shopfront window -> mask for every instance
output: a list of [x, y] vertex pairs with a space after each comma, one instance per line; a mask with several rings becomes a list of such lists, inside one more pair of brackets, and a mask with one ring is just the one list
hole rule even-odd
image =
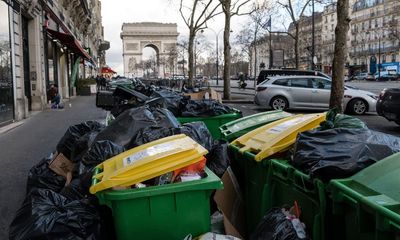
[[0, 124], [4, 123], [13, 119], [14, 111], [13, 90], [12, 71], [11, 56], [11, 52], [10, 35], [8, 7], [3, 1], [0, 1], [0, 65]]

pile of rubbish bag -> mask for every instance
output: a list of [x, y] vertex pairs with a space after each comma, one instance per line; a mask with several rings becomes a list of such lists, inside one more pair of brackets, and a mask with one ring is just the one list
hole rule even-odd
[[[203, 122], [188, 123], [181, 125], [168, 109], [146, 106], [126, 109], [107, 126], [96, 121], [89, 121], [70, 126], [58, 143], [55, 151], [43, 159], [32, 168], [28, 174], [26, 197], [10, 226], [10, 239], [115, 239], [114, 232], [109, 209], [105, 211], [104, 206], [100, 206], [96, 197], [88, 192], [92, 182], [93, 170], [99, 164], [134, 147], [169, 136], [180, 134], [184, 134], [190, 137], [210, 152], [205, 156], [207, 160], [200, 164], [198, 175], [202, 176], [202, 170], [206, 165], [219, 176], [223, 174], [230, 163], [227, 152], [228, 142], [214, 140]], [[136, 187], [167, 184], [171, 182], [170, 175], [165, 174]]]
[[156, 102], [157, 106], [168, 108], [167, 109], [176, 117], [205, 117], [216, 116], [236, 112], [236, 110], [217, 101], [212, 99], [193, 100], [189, 97], [168, 89], [154, 89], [150, 91], [135, 88], [133, 89], [121, 86], [119, 86], [112, 92], [99, 92], [97, 95], [96, 106], [110, 111], [116, 117], [125, 111], [129, 109], [147, 105], [153, 106]]
[[297, 138], [294, 148], [292, 159], [292, 165], [313, 177], [318, 178], [326, 182], [332, 179], [349, 177], [378, 161], [400, 151], [400, 138], [387, 134], [370, 130], [361, 120], [347, 115], [337, 114], [336, 110], [331, 110], [327, 115], [327, 120], [321, 124], [320, 128], [300, 133]]

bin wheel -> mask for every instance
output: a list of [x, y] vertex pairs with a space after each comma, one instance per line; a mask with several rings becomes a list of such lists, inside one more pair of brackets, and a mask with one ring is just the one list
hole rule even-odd
[[280, 96], [276, 96], [271, 100], [270, 105], [274, 110], [285, 110], [289, 107], [288, 100], [284, 97]]

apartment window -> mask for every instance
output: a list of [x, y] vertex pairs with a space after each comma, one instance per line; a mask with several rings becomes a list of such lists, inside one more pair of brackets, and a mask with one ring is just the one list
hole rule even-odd
[[386, 61], [386, 55], [382, 55], [382, 63], [385, 63]]
[[328, 16], [325, 16], [325, 23], [329, 22], [328, 21]]
[[375, 27], [378, 27], [378, 19], [375, 19]]
[[392, 54], [392, 59], [391, 60], [392, 62], [396, 62], [396, 54]]

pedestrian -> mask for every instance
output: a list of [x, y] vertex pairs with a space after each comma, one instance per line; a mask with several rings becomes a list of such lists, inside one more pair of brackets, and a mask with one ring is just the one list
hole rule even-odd
[[100, 77], [98, 74], [95, 79], [96, 83], [97, 91], [99, 91], [101, 86]]
[[100, 81], [102, 89], [106, 89], [107, 81], [106, 83], [106, 78], [102, 76], [100, 79]]
[[58, 85], [54, 84], [53, 83], [48, 91], [48, 99], [51, 103], [52, 104], [51, 107], [53, 109], [63, 108], [61, 104], [60, 106], [60, 102], [61, 98], [58, 91]]

